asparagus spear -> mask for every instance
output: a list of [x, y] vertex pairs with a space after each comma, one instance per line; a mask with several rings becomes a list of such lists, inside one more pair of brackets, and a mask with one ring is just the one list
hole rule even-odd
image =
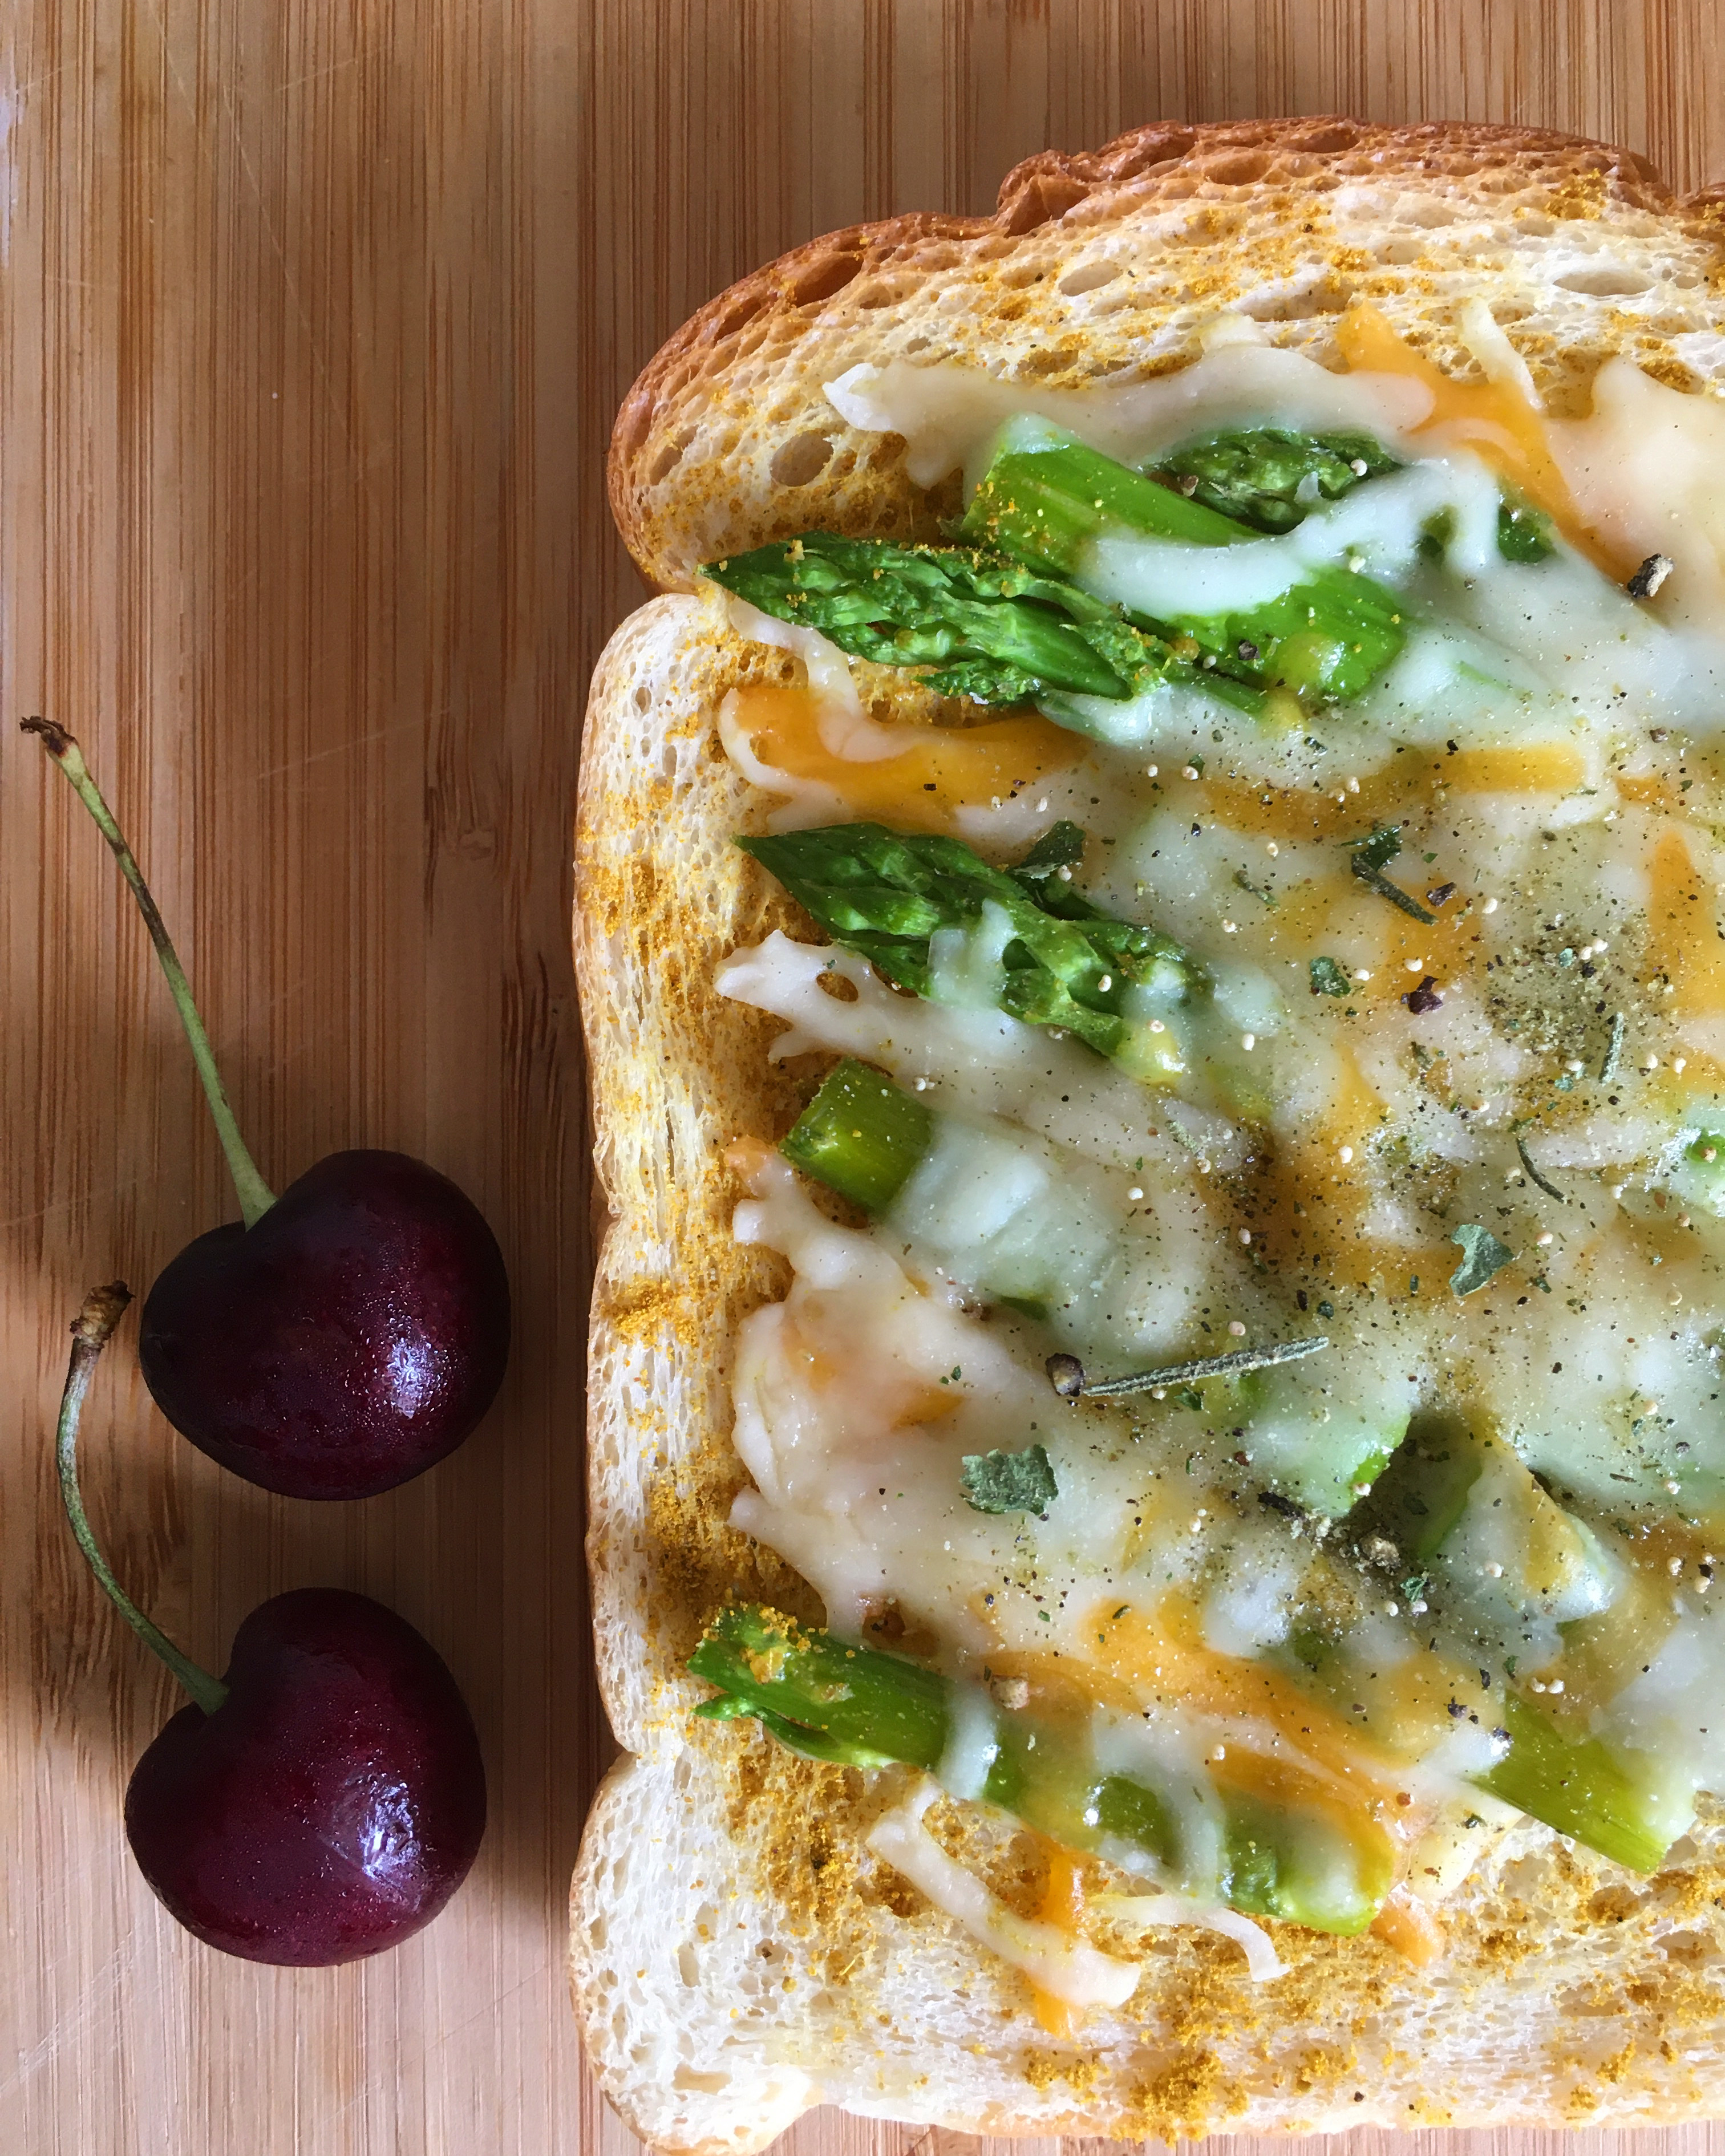
[[[758, 1607], [732, 1607], [721, 1613], [690, 1659], [690, 1668], [720, 1691], [695, 1712], [704, 1719], [757, 1718], [791, 1748], [818, 1758], [865, 1768], [899, 1761], [934, 1771], [946, 1752], [955, 1720], [954, 1684], [921, 1665], [875, 1649], [847, 1645], [824, 1631], [805, 1631], [777, 1612]], [[1391, 1868], [1388, 1841], [1368, 1828], [1357, 1840], [1323, 1819], [1273, 1809], [1235, 1791], [1219, 1790], [1224, 1818], [1223, 1861], [1216, 1880], [1189, 1882], [1243, 1909], [1345, 1934], [1365, 1928], [1389, 1888]], [[994, 1755], [982, 1791], [983, 1798], [1070, 1846], [1091, 1851], [1124, 1842], [1179, 1876], [1194, 1856], [1183, 1847], [1175, 1815], [1156, 1790], [1130, 1775], [1105, 1774], [1068, 1734], [1019, 1712], [994, 1717]]]
[[1497, 519], [1497, 547], [1504, 559], [1518, 563], [1534, 563], [1548, 558], [1554, 550], [1547, 521], [1534, 507], [1512, 493], [1500, 498]]
[[[1014, 445], [996, 459], [962, 529], [993, 544], [948, 547], [855, 540], [815, 531], [706, 565], [701, 572], [768, 613], [816, 629], [855, 657], [923, 669], [936, 690], [988, 704], [1037, 703], [1058, 720], [1081, 725], [1069, 701], [1075, 694], [1124, 702], [1162, 683], [1197, 685], [1254, 714], [1262, 711], [1262, 685], [1283, 680], [1302, 693], [1355, 695], [1400, 649], [1403, 608], [1393, 594], [1343, 570], [1322, 570], [1281, 599], [1223, 617], [1162, 624], [1130, 616], [1072, 580], [1086, 542], [1107, 525], [1199, 544], [1220, 544], [1295, 528], [1313, 505], [1301, 492], [1333, 501], [1361, 480], [1398, 466], [1370, 438], [1262, 429], [1215, 437], [1182, 452], [1161, 467], [1166, 486], [1071, 442], [1055, 444], [1060, 462], [1026, 470], [1025, 457], [1055, 454], [1050, 444]], [[1499, 510], [1499, 550], [1512, 561], [1538, 561], [1552, 551], [1543, 519], [1527, 505], [1506, 496]]]
[[812, 532], [706, 565], [701, 572], [765, 613], [817, 629], [851, 654], [894, 665], [932, 667], [928, 683], [938, 691], [986, 703], [1032, 703], [1059, 691], [1127, 701], [1164, 680], [1197, 680], [1195, 669], [1174, 656], [1165, 639], [1127, 624], [1118, 609], [1061, 578], [1047, 577], [982, 549], [907, 546]]
[[[1279, 534], [1294, 529], [1319, 502], [1338, 500], [1365, 480], [1401, 468], [1397, 460], [1369, 436], [1354, 434], [1313, 435], [1282, 429], [1264, 428], [1219, 434], [1185, 448], [1158, 467], [1158, 475], [1190, 497], [1266, 533]], [[1507, 492], [1500, 500], [1497, 524], [1498, 552], [1517, 563], [1543, 561], [1553, 550], [1546, 521], [1532, 506]]]
[[1155, 1034], [1127, 1014], [1133, 990], [1149, 990], [1161, 1004], [1189, 1001], [1206, 985], [1199, 967], [1178, 946], [1151, 929], [1113, 919], [1091, 903], [1061, 872], [1081, 857], [1084, 834], [1069, 822], [1055, 825], [1014, 872], [993, 869], [962, 841], [938, 834], [898, 834], [879, 824], [860, 822], [736, 841], [769, 870], [834, 940], [866, 957], [889, 981], [928, 998], [938, 987], [930, 939], [942, 931], [973, 931], [988, 903], [1001, 909], [1012, 932], [1004, 952], [999, 1007], [1026, 1022], [1067, 1029], [1106, 1056], [1127, 1060], [1139, 1075], [1177, 1075], [1181, 1067], [1174, 1036], [1165, 1029]]
[[[1198, 546], [1224, 546], [1257, 537], [1250, 526], [1051, 429], [1009, 427], [960, 526], [963, 536], [1011, 556], [1041, 574], [1085, 583], [1092, 542], [1106, 534], [1127, 533]], [[1221, 615], [1139, 625], [1193, 639], [1219, 670], [1261, 685], [1284, 683], [1301, 694], [1344, 698], [1358, 695], [1397, 654], [1404, 640], [1405, 604], [1396, 594], [1345, 568], [1321, 567], [1275, 599]]]
[[920, 1664], [870, 1648], [846, 1646], [824, 1631], [806, 1631], [782, 1614], [758, 1605], [734, 1605], [721, 1611], [690, 1659], [689, 1667], [723, 1694], [695, 1710], [704, 1719], [771, 1713], [799, 1733], [824, 1737], [833, 1755], [860, 1752], [932, 1769], [938, 1763], [949, 1737], [950, 1682]]
[[1430, 1562], [1461, 1521], [1471, 1492], [1483, 1468], [1484, 1455], [1471, 1431], [1458, 1419], [1429, 1415], [1395, 1450], [1373, 1482], [1371, 1496], [1361, 1513], [1362, 1532], [1375, 1532], [1389, 1537], [1414, 1567]]

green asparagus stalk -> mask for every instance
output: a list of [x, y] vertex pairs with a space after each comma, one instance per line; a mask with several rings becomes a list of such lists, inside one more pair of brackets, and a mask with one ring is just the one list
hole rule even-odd
[[[850, 539], [815, 531], [706, 565], [701, 573], [767, 613], [817, 629], [854, 656], [922, 670], [937, 691], [991, 705], [1038, 704], [1062, 723], [1084, 723], [1069, 700], [1076, 695], [1124, 702], [1162, 683], [1195, 685], [1259, 715], [1264, 685], [1283, 681], [1304, 694], [1354, 695], [1400, 648], [1403, 606], [1393, 595], [1344, 571], [1322, 571], [1274, 603], [1211, 620], [1151, 623], [1082, 589], [1071, 573], [1098, 530], [1113, 526], [1194, 544], [1220, 544], [1295, 529], [1312, 507], [1399, 465], [1369, 436], [1259, 429], [1216, 436], [1178, 452], [1150, 479], [1071, 442], [1054, 444], [1066, 465], [1026, 466], [1028, 454], [1050, 455], [1050, 444], [1016, 442], [993, 465], [962, 530], [992, 543], [947, 547]], [[1511, 561], [1539, 561], [1552, 551], [1544, 521], [1530, 506], [1507, 495], [1499, 507], [1499, 550]]]
[[1510, 1738], [1509, 1750], [1495, 1768], [1477, 1779], [1478, 1786], [1598, 1852], [1644, 1873], [1656, 1871], [1673, 1837], [1673, 1830], [1654, 1817], [1657, 1802], [1599, 1739], [1564, 1735], [1548, 1717], [1513, 1691], [1506, 1694], [1503, 1725]]
[[829, 1756], [845, 1755], [849, 1763], [873, 1763], [850, 1755], [859, 1753], [932, 1769], [942, 1758], [950, 1736], [951, 1682], [921, 1665], [871, 1648], [845, 1645], [824, 1631], [808, 1631], [777, 1611], [757, 1605], [735, 1605], [721, 1612], [690, 1659], [689, 1666], [723, 1695], [695, 1710], [703, 1719], [770, 1713], [798, 1734], [824, 1738]]
[[930, 939], [941, 931], [973, 931], [989, 903], [1001, 909], [1012, 932], [1003, 953], [999, 1008], [1029, 1023], [1065, 1029], [1142, 1077], [1175, 1076], [1183, 1069], [1175, 1034], [1131, 1014], [1130, 999], [1147, 990], [1160, 1008], [1192, 1001], [1208, 985], [1201, 970], [1182, 948], [1154, 930], [1113, 919], [1086, 899], [1069, 877], [1083, 850], [1084, 834], [1073, 824], [1060, 823], [1011, 873], [991, 867], [960, 840], [939, 834], [898, 834], [879, 824], [860, 823], [737, 840], [778, 880], [835, 941], [865, 956], [888, 980], [927, 998], [938, 990]]
[[701, 573], [768, 614], [817, 629], [850, 654], [891, 665], [932, 668], [927, 684], [938, 692], [990, 704], [1023, 704], [1073, 692], [1124, 701], [1165, 680], [1196, 681], [1197, 670], [1175, 656], [1165, 639], [1127, 624], [1118, 609], [1062, 578], [1050, 578], [981, 549], [906, 546], [811, 532], [705, 565]]
[[[1124, 533], [1198, 546], [1224, 546], [1258, 537], [1251, 527], [1051, 429], [1009, 427], [959, 527], [963, 536], [1017, 559], [1041, 575], [1088, 583], [1092, 542], [1102, 536]], [[1213, 617], [1181, 617], [1163, 624], [1128, 618], [1165, 637], [1190, 637], [1218, 670], [1260, 685], [1284, 685], [1300, 695], [1343, 699], [1358, 695], [1396, 655], [1404, 640], [1405, 603], [1394, 593], [1345, 568], [1320, 568], [1273, 600]]]
[[1665, 1179], [1668, 1188], [1686, 1209], [1704, 1213], [1714, 1219], [1725, 1218], [1725, 1132], [1687, 1127], [1665, 1151]]
[[1497, 518], [1497, 544], [1500, 555], [1506, 560], [1522, 564], [1534, 563], [1548, 558], [1554, 550], [1548, 521], [1536, 509], [1517, 495], [1508, 493], [1500, 499]]
[[[988, 1800], [1069, 1846], [1090, 1851], [1126, 1844], [1199, 1892], [1215, 1893], [1235, 1907], [1347, 1935], [1365, 1928], [1389, 1888], [1392, 1863], [1387, 1840], [1348, 1838], [1326, 1820], [1273, 1810], [1234, 1791], [1218, 1790], [1224, 1820], [1223, 1862], [1214, 1880], [1191, 1877], [1195, 1853], [1183, 1847], [1174, 1814], [1157, 1791], [1132, 1776], [1104, 1774], [1070, 1736], [1021, 1712], [993, 1717], [994, 1756], [981, 1794]], [[774, 1611], [752, 1605], [722, 1611], [690, 1659], [690, 1668], [720, 1691], [695, 1711], [703, 1719], [757, 1718], [791, 1749], [822, 1760], [867, 1768], [896, 1761], [934, 1772], [946, 1753], [957, 1713], [954, 1683], [911, 1660], [803, 1630]]]

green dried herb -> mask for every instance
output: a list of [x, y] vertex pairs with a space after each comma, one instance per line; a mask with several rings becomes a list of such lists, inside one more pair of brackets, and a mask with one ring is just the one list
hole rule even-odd
[[1235, 886], [1257, 899], [1267, 908], [1274, 908], [1276, 904], [1276, 894], [1267, 884], [1260, 886], [1253, 883], [1245, 870], [1242, 868], [1235, 871], [1234, 880]]
[[1355, 872], [1358, 874], [1360, 864], [1373, 870], [1381, 870], [1399, 855], [1402, 850], [1402, 840], [1397, 826], [1386, 824], [1376, 826], [1366, 837], [1348, 842], [1355, 857]]
[[1559, 1203], [1568, 1203], [1564, 1194], [1542, 1174], [1529, 1156], [1524, 1139], [1518, 1136], [1516, 1141], [1517, 1152], [1523, 1168], [1531, 1181], [1543, 1193]]
[[[1294, 1362], [1328, 1348], [1328, 1337], [1321, 1336], [1221, 1354], [1099, 1381], [1090, 1380], [1075, 1358], [1059, 1356], [1049, 1358], [1050, 1378], [1063, 1397], [1119, 1397], [1147, 1390], [1191, 1385], [1194, 1381], [1215, 1377], [1233, 1377]], [[1071, 1381], [1075, 1364], [1077, 1379], [1076, 1387]], [[1202, 1404], [1194, 1393], [1190, 1404]], [[1327, 1306], [1320, 1305], [1326, 1315], [1332, 1314]]]
[[1450, 1277], [1450, 1286], [1457, 1297], [1463, 1297], [1485, 1286], [1513, 1258], [1514, 1253], [1481, 1224], [1468, 1223], [1459, 1227], [1450, 1240], [1463, 1250], [1463, 1260]]
[[981, 1455], [964, 1455], [962, 1460], [961, 1486], [968, 1506], [979, 1512], [993, 1516], [1026, 1512], [1045, 1517], [1048, 1507], [1058, 1495], [1058, 1485], [1045, 1447], [1038, 1442], [1017, 1453], [993, 1450]]
[[1351, 868], [1354, 877], [1423, 925], [1434, 925], [1437, 916], [1382, 875], [1383, 868], [1399, 854], [1403, 846], [1399, 830], [1393, 825], [1379, 825], [1364, 838], [1348, 842], [1353, 855]]

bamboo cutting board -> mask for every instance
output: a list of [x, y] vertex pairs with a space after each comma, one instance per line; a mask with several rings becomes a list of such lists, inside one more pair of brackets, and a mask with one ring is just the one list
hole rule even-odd
[[[1009, 164], [1041, 146], [1088, 146], [1139, 121], [1309, 111], [1517, 121], [1606, 136], [1650, 154], [1681, 187], [1725, 177], [1725, 37], [1718, 0], [10, 0], [0, 34], [0, 1839], [7, 1954], [0, 1989], [0, 2148], [16, 2156], [623, 2156], [635, 2148], [584, 2076], [562, 1995], [561, 1906], [588, 1793], [609, 1752], [584, 1645], [580, 1407], [590, 1229], [581, 1056], [567, 943], [570, 814], [584, 680], [606, 632], [640, 594], [605, 517], [601, 463], [612, 413], [638, 366], [696, 305], [746, 269], [824, 228], [919, 207], [983, 211]], [[446, 1655], [476, 1712], [491, 1777], [492, 1825], [475, 1874], [432, 1931], [389, 1958], [335, 1973], [260, 1970], [208, 1953], [166, 1920], [127, 1859], [118, 1813], [130, 1765], [170, 1707], [169, 1682], [116, 1627], [77, 1560], [55, 1504], [49, 1443], [70, 1317], [86, 1286], [120, 1273], [141, 1291], [180, 1243], [235, 1210], [165, 995], [100, 842], [13, 720], [42, 710], [81, 735], [175, 925], [246, 1131], [277, 1185], [336, 1145], [392, 1144], [433, 1159], [480, 1200], [511, 1260], [518, 1339], [505, 1396], [478, 1436], [422, 1482], [362, 1507], [276, 1501], [226, 1477], [166, 1429], [136, 1380], [131, 1326], [98, 1377], [85, 1437], [90, 1508], [125, 1579], [190, 1652], [219, 1669], [236, 1623], [264, 1595], [300, 1584], [360, 1586], [400, 1608]], [[788, 2139], [793, 2156], [952, 2156], [978, 2143], [816, 2115]], [[1661, 2156], [1725, 2145], [1699, 2128], [1658, 2138]]]

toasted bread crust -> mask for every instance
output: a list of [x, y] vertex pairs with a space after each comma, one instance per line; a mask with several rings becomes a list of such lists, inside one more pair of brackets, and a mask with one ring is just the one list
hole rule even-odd
[[[910, 215], [822, 236], [741, 280], [703, 308], [651, 360], [623, 403], [611, 445], [608, 479], [614, 517], [642, 572], [658, 590], [687, 589], [697, 563], [766, 538], [814, 527], [929, 536], [947, 502], [907, 478], [898, 444], [847, 428], [824, 400], [821, 385], [857, 362], [957, 360], [1049, 388], [1152, 376], [1189, 361], [1204, 321], [1229, 306], [1258, 313], [1281, 341], [1329, 358], [1334, 320], [1354, 298], [1369, 298], [1455, 372], [1473, 370], [1452, 329], [1461, 300], [1490, 289], [1512, 317], [1512, 334], [1559, 406], [1581, 394], [1598, 362], [1612, 351], [1699, 377], [1672, 341], [1714, 316], [1720, 237], [1714, 197], [1680, 203], [1644, 159], [1609, 146], [1532, 130], [1464, 124], [1394, 128], [1328, 118], [1140, 128], [1091, 154], [1039, 154], [1007, 176], [993, 218]], [[1092, 284], [1117, 259], [1126, 270]]]
[[[711, 601], [672, 597], [631, 616], [599, 661], [588, 714], [577, 843], [576, 961], [591, 1055], [598, 1174], [613, 1217], [595, 1281], [589, 1405], [590, 1558], [602, 1689], [627, 1751], [594, 1805], [572, 1889], [571, 1979], [581, 2029], [607, 2092], [657, 2148], [747, 2156], [814, 2102], [977, 2131], [1159, 2135], [1419, 2124], [1660, 2123], [1725, 2110], [1725, 1820], [1713, 1809], [1655, 1881], [1640, 1881], [1532, 1824], [1516, 1829], [1453, 1902], [1447, 1957], [1420, 1971], [1379, 1942], [1278, 1930], [1290, 1975], [1259, 1990], [1227, 1943], [1186, 1931], [1158, 1938], [1134, 2000], [1063, 2043], [1036, 2027], [1023, 1984], [861, 1851], [896, 1783], [798, 1762], [748, 1724], [694, 1724], [684, 1656], [726, 1593], [764, 1594], [815, 1616], [806, 1587], [726, 1524], [742, 1471], [729, 1445], [729, 1342], [743, 1313], [783, 1289], [776, 1260], [732, 1242], [723, 1147], [738, 1133], [782, 1131], [799, 1090], [764, 1054], [777, 1026], [712, 993], [715, 963], [784, 919], [728, 842], [761, 812], [718, 748], [713, 721], [728, 685], [794, 674], [793, 660], [732, 637]], [[1339, 294], [1363, 292], [1448, 366], [1471, 370], [1453, 331], [1459, 299], [1486, 285], [1547, 395], [1561, 403], [1614, 351], [1709, 389], [1725, 378], [1716, 207], [1676, 203], [1642, 162], [1595, 144], [1502, 128], [1391, 130], [1304, 121], [1138, 131], [1089, 157], [1033, 158], [1008, 177], [994, 219], [899, 218], [799, 249], [705, 308], [644, 372], [619, 420], [610, 475], [620, 528], [649, 577], [675, 586], [722, 547], [825, 522], [850, 531], [930, 529], [939, 502], [824, 405], [819, 384], [855, 361], [922, 349], [1010, 374], [1058, 346], [1060, 381], [1178, 365], [1219, 305], [1254, 306], [1279, 337], [1325, 356]], [[1038, 1858], [1027, 1840], [947, 1806], [932, 1821], [1009, 1900], [1034, 1901]], [[1124, 306], [1078, 320], [1059, 284], [1111, 251]], [[771, 468], [819, 420], [831, 453], [820, 471], [794, 485]], [[1348, 270], [1372, 218], [1398, 259]], [[903, 273], [906, 288], [873, 304], [870, 284]], [[1209, 228], [1171, 238], [1173, 215]]]

